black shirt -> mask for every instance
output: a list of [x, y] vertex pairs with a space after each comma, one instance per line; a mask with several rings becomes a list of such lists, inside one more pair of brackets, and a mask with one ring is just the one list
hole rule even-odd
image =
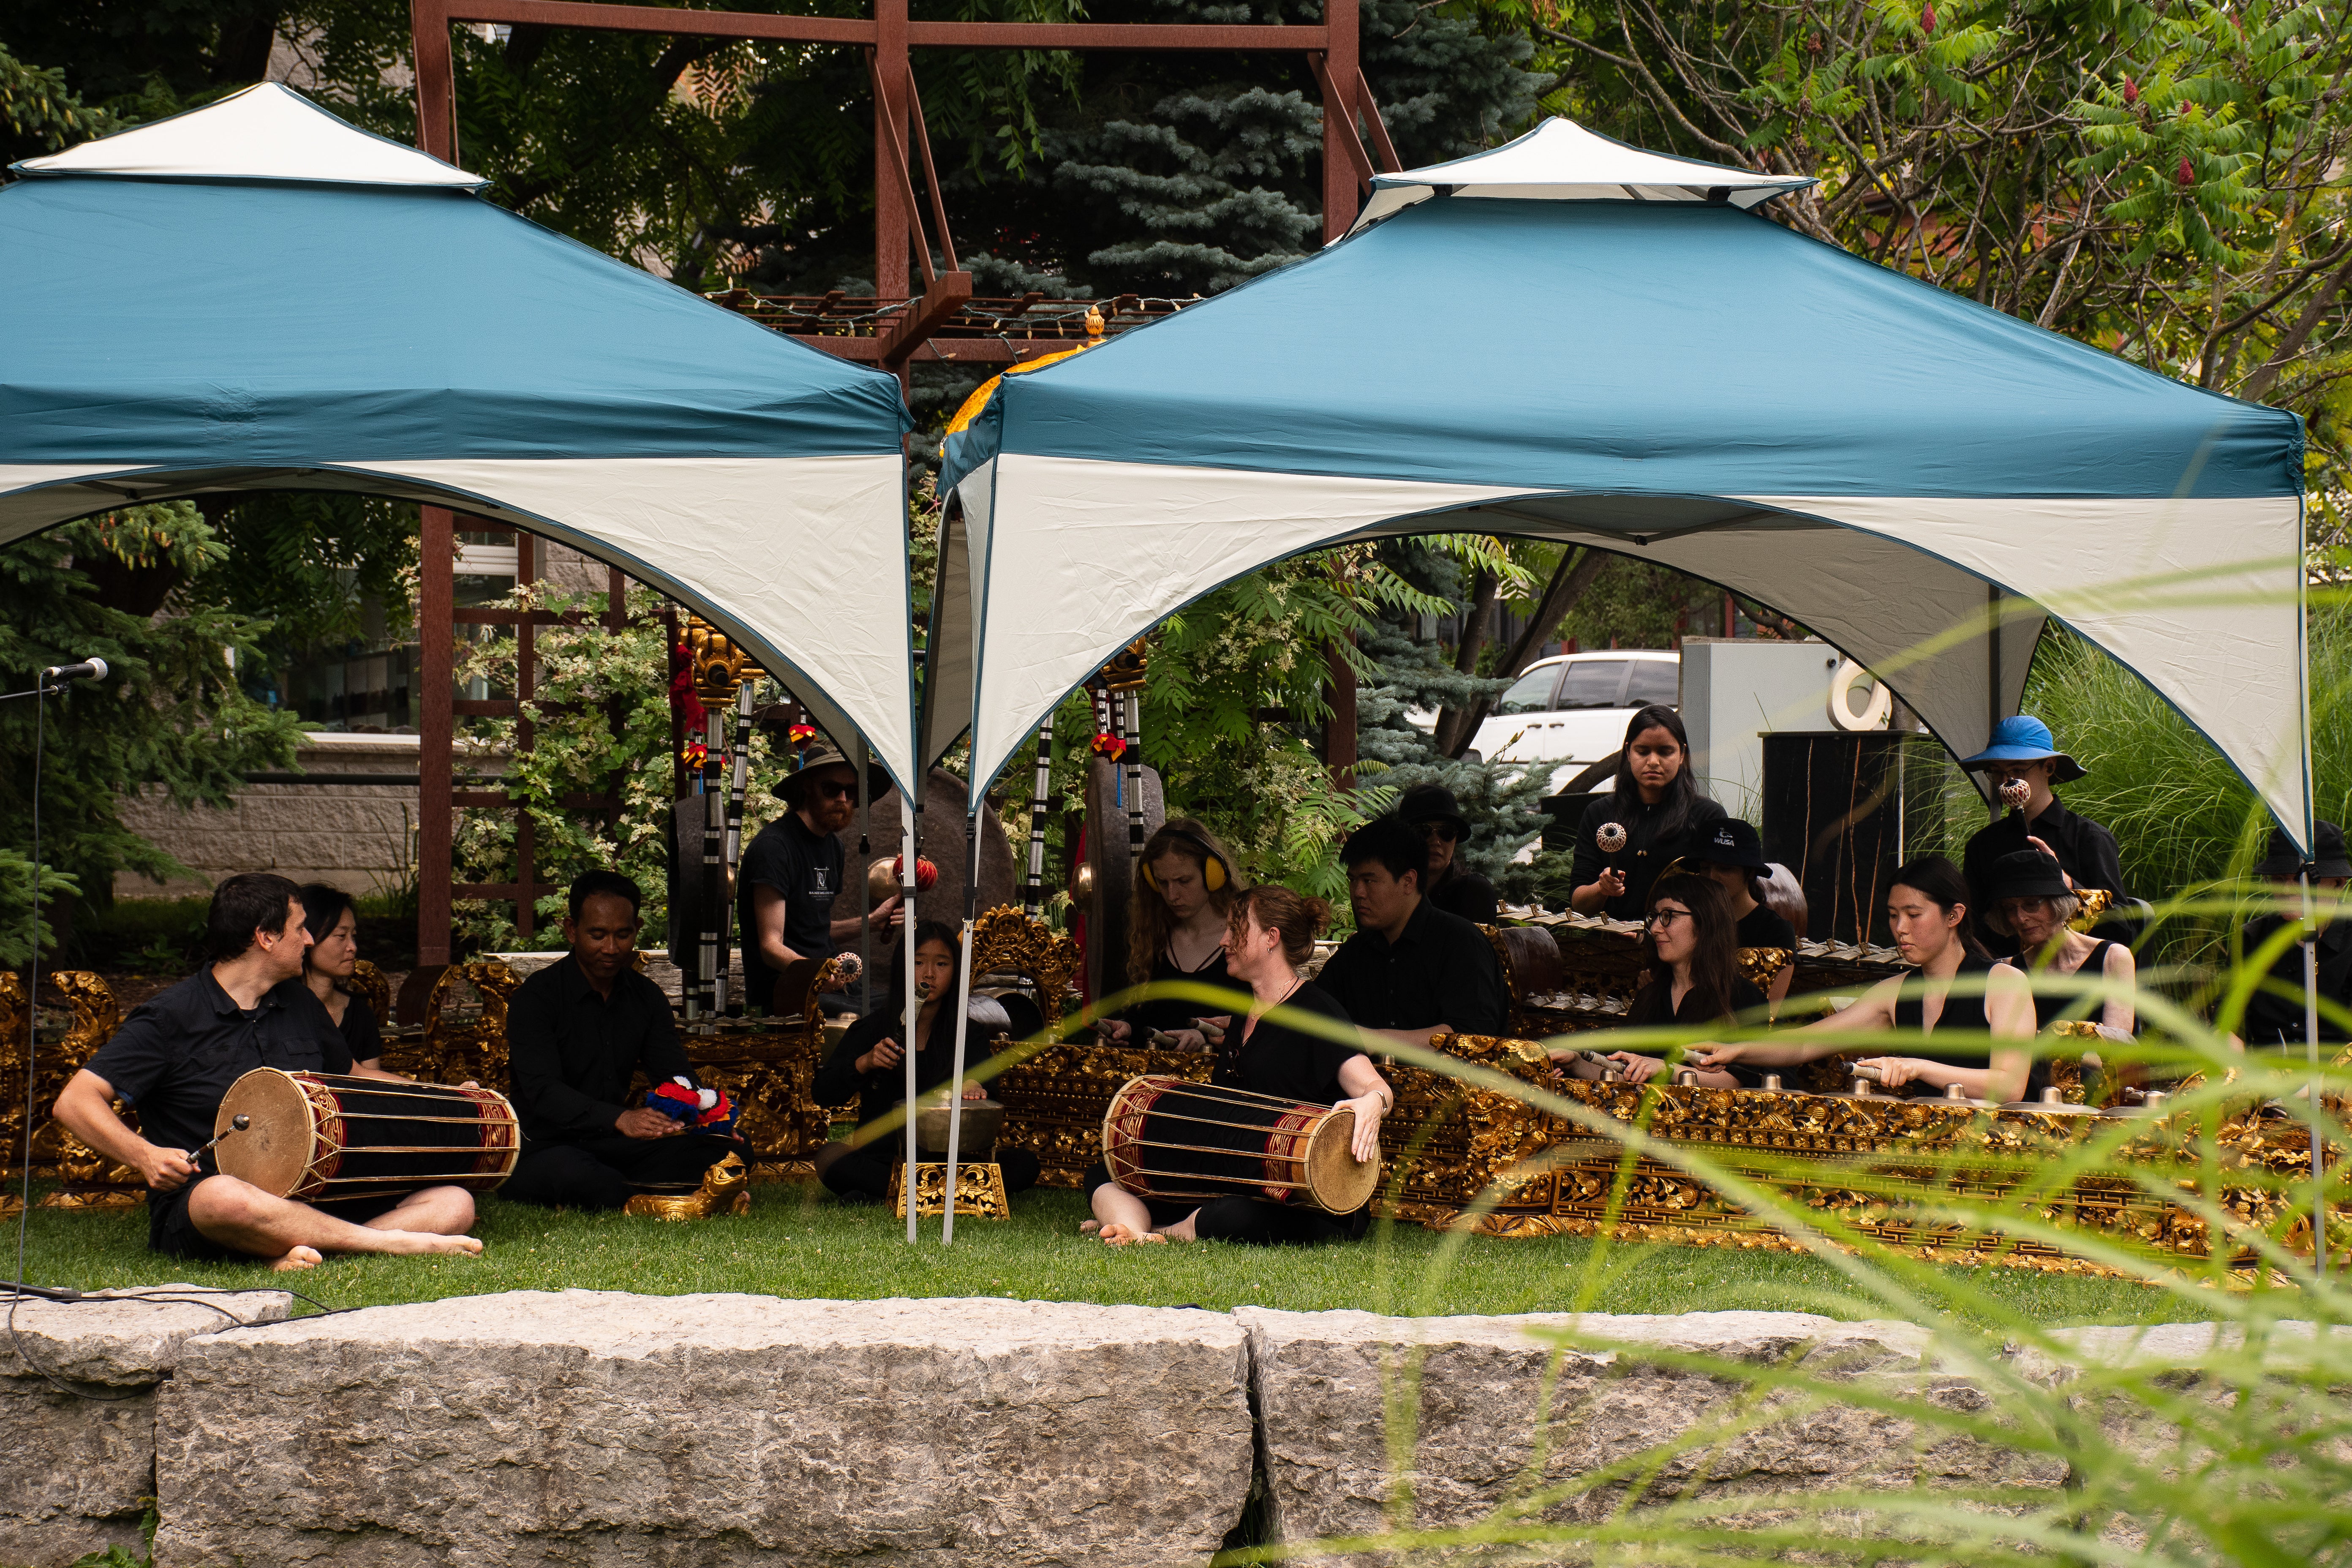
[[1399, 940], [1393, 944], [1377, 931], [1360, 931], [1345, 942], [1326, 963], [1317, 981], [1355, 1023], [1374, 1029], [1416, 1030], [1444, 1025], [1466, 1035], [1500, 1036], [1508, 1030], [1508, 1000], [1499, 961], [1486, 936], [1469, 921], [1437, 909], [1424, 900], [1418, 902]]
[[[1925, 1021], [1923, 984], [1926, 978], [1918, 969], [1906, 972], [1894, 1008], [1895, 1028], [1922, 1033], [1922, 1048], [1885, 1053], [1964, 1068], [1990, 1069], [1991, 1048], [2032, 1050], [2032, 1042], [2023, 1040], [1991, 1042], [1987, 1038], [1990, 1027], [1986, 1007], [1986, 978], [1998, 962], [1966, 954], [1955, 977], [1954, 989], [1944, 996], [1937, 1022], [1930, 1027]], [[2049, 1082], [2047, 1059], [2036, 1054], [2030, 1065], [2026, 1096], [2030, 1099]], [[1941, 1097], [1943, 1089], [1916, 1079], [1900, 1090], [1903, 1096], [1913, 1098]], [[1960, 1031], [1973, 1037], [1965, 1044], [1955, 1043], [1949, 1049], [1934, 1048], [1937, 1036]], [[1970, 987], [1968, 994], [1959, 994], [1962, 984]]]
[[[2272, 967], [2269, 979], [2293, 992], [2292, 999], [2258, 991], [2249, 999], [2243, 1019], [2242, 1037], [2252, 1046], [2304, 1046], [2306, 1022], [2302, 998], [2305, 984], [2304, 959], [2300, 943], [2288, 946]], [[2352, 921], [2338, 920], [2322, 928], [2317, 946], [2319, 995], [2324, 999], [2352, 1007]], [[2242, 930], [2241, 952], [2252, 956], [2287, 918], [2274, 912], [2252, 919]], [[2345, 1028], [2321, 1011], [2317, 1035], [2321, 1042], [2340, 1043], [2347, 1039]]]
[[1442, 910], [1477, 924], [1494, 925], [1499, 915], [1499, 899], [1496, 888], [1486, 878], [1462, 868], [1458, 863], [1450, 867], [1447, 874], [1428, 889], [1425, 898]]
[[[1348, 1059], [1365, 1054], [1357, 1045], [1337, 1042], [1268, 1016], [1260, 1018], [1230, 1061], [1221, 1061], [1212, 1081], [1290, 1100], [1328, 1105], [1349, 1097], [1338, 1076]], [[1280, 1006], [1329, 1018], [1343, 1026], [1351, 1023], [1348, 1014], [1330, 994], [1311, 982], [1301, 984]], [[1228, 1039], [1239, 1038], [1243, 1019], [1236, 1019]]]
[[[86, 1066], [138, 1111], [142, 1136], [159, 1148], [192, 1151], [210, 1139], [223, 1097], [237, 1078], [258, 1068], [346, 1075], [353, 1066], [341, 1034], [301, 977], [291, 978], [270, 989], [250, 1013], [240, 1009], [206, 967], [138, 1006]], [[178, 1194], [151, 1193], [151, 1205], [176, 1197]], [[208, 1152], [201, 1166], [208, 1174], [217, 1171]]]
[[[1152, 1029], [1173, 1031], [1192, 1028], [1196, 1017], [1221, 1016], [1225, 1010], [1210, 1004], [1187, 998], [1165, 997], [1137, 1004], [1118, 1016], [1138, 1032], [1131, 1044], [1140, 1047], [1149, 1044], [1144, 1033]], [[1226, 949], [1221, 944], [1197, 971], [1183, 971], [1164, 946], [1150, 973], [1151, 983], [1187, 981], [1212, 987], [1246, 992], [1247, 987], [1231, 979], [1226, 965]]]
[[383, 1054], [382, 1034], [379, 1025], [366, 1001], [355, 995], [347, 995], [344, 1015], [339, 1031], [353, 1063], [377, 1061]]
[[511, 995], [508, 1016], [511, 1097], [526, 1142], [574, 1142], [619, 1136], [614, 1124], [626, 1109], [632, 1076], [641, 1071], [650, 1086], [682, 1076], [698, 1084], [677, 1037], [668, 1001], [656, 983], [631, 968], [615, 976], [610, 998], [600, 996], [569, 954], [528, 978]]
[[2106, 889], [2120, 900], [2125, 891], [2116, 841], [2109, 831], [2093, 820], [2071, 813], [2053, 796], [2051, 805], [2029, 825], [2020, 811], [2011, 811], [1972, 836], [1966, 846], [1962, 867], [1976, 910], [1975, 923], [1979, 939], [1997, 955], [2015, 952], [2015, 938], [1991, 931], [1985, 918], [1990, 911], [1990, 867], [2002, 855], [2033, 847], [2026, 842], [2030, 835], [2047, 845], [2077, 888]]
[[[2037, 1030], [2043, 1029], [2070, 1014], [2076, 1018], [2087, 1016], [2094, 1022], [2105, 1022], [2105, 1001], [2092, 1002], [2088, 1015], [2084, 1012], [2084, 1000], [2079, 994], [2037, 991], [2033, 996]], [[2118, 944], [2101, 938], [2076, 971], [2062, 972], [2053, 966], [2040, 973], [2045, 981], [2076, 978], [2093, 984], [2103, 976], [2107, 952]], [[2296, 961], [2299, 987], [2300, 956], [2298, 952]], [[2026, 964], [2021, 963], [2019, 966], [2033, 973]]]
[[779, 972], [762, 958], [752, 889], [765, 885], [785, 900], [784, 945], [804, 958], [826, 958], [838, 952], [830, 931], [834, 903], [842, 889], [845, 851], [835, 835], [811, 833], [795, 811], [788, 811], [761, 829], [744, 850], [738, 879], [738, 930], [743, 954], [747, 1001], [762, 1010], [770, 1006]]
[[[1581, 888], [1595, 882], [1604, 867], [1613, 867], [1625, 876], [1624, 893], [1606, 901], [1603, 911], [1612, 919], [1637, 921], [1646, 913], [1649, 889], [1657, 874], [1675, 860], [1693, 853], [1727, 813], [1720, 805], [1702, 795], [1694, 797], [1680, 830], [1662, 837], [1659, 825], [1667, 809], [1667, 803], [1624, 805], [1613, 794], [1599, 796], [1588, 805], [1579, 828], [1572, 858], [1571, 888]], [[1623, 827], [1627, 840], [1619, 851], [1604, 855], [1597, 840], [1601, 828], [1612, 822]]]
[[[902, 1011], [867, 1013], [851, 1024], [814, 1079], [813, 1099], [820, 1105], [840, 1105], [856, 1095], [859, 1104], [858, 1117], [861, 1127], [894, 1110], [905, 1099], [906, 1064], [860, 1074], [855, 1062], [886, 1037], [905, 1044], [910, 1032], [904, 1026]], [[955, 1015], [950, 1005], [940, 1006], [921, 1050], [915, 1057], [918, 1096], [949, 1081], [953, 1072]], [[992, 1058], [992, 1042], [976, 1022], [967, 1032], [966, 1076]]]
[[[1740, 974], [1732, 976], [1727, 1014], [1711, 1011], [1696, 987], [1685, 993], [1669, 1018], [1663, 1016], [1664, 999], [1671, 994], [1670, 983], [1654, 974], [1637, 994], [1625, 1017], [1626, 1025], [1651, 1026], [1669, 1023], [1684, 1027], [1705, 1028], [1721, 1026], [1744, 1014], [1750, 1023], [1760, 1020], [1768, 1001], [1763, 992]], [[1729, 1063], [1725, 1068], [1741, 1088], [1761, 1088], [1765, 1069]]]
[[1792, 924], [1765, 905], [1759, 903], [1756, 908], [1738, 921], [1736, 929], [1736, 943], [1740, 948], [1776, 949], [1794, 952], [1797, 947], [1797, 938]]

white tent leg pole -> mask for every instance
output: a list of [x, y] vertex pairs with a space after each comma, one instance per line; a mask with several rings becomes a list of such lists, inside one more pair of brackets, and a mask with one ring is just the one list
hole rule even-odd
[[860, 919], [859, 940], [860, 970], [857, 994], [862, 1004], [861, 1011], [872, 1011], [877, 1007], [873, 964], [873, 939], [870, 917], [872, 912], [870, 825], [871, 803], [867, 779], [872, 759], [868, 743], [861, 732], [856, 747], [857, 853], [861, 865], [858, 907]]
[[917, 844], [919, 808], [902, 795], [902, 873], [900, 889], [905, 921], [903, 943], [904, 1004], [904, 1060], [905, 1164], [901, 1186], [906, 1200], [907, 1240], [911, 1245], [918, 1239], [919, 1206], [916, 1192], [918, 1158], [917, 1137], [917, 1057], [923, 1042], [916, 1037], [920, 1011], [912, 944], [915, 923]]
[[971, 987], [978, 893], [978, 809], [986, 809], [984, 793], [967, 819], [966, 905], [962, 925], [961, 975], [956, 1000], [957, 1011], [951, 1077], [948, 1079], [950, 1109], [944, 1189], [942, 1246], [951, 1245], [956, 1216], [963, 1079], [967, 1057]]
[[2305, 999], [2307, 1058], [2310, 1068], [2311, 1169], [2315, 1186], [2313, 1213], [2315, 1273], [2324, 1280], [2327, 1266], [2326, 1219], [2323, 1131], [2324, 1113], [2319, 1069], [2317, 998], [2316, 934], [2312, 879], [2316, 849], [2316, 828], [2309, 666], [2308, 571], [2298, 573], [2297, 612], [2297, 662], [2305, 850], [2300, 879], [2304, 919]]

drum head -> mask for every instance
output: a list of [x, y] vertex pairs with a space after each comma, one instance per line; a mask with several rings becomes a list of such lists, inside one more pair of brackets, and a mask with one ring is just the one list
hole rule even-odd
[[[226, 1093], [215, 1121], [215, 1132], [227, 1134], [213, 1152], [219, 1171], [276, 1196], [287, 1196], [302, 1179], [313, 1156], [315, 1142], [311, 1105], [301, 1086], [288, 1072], [260, 1068], [239, 1077]], [[234, 1116], [242, 1113], [250, 1117], [250, 1124], [245, 1131], [229, 1131]]]
[[1381, 1173], [1381, 1161], [1356, 1161], [1349, 1147], [1355, 1129], [1355, 1111], [1341, 1108], [1322, 1118], [1313, 1132], [1305, 1161], [1306, 1195], [1315, 1206], [1333, 1215], [1349, 1215], [1363, 1207], [1377, 1191]]

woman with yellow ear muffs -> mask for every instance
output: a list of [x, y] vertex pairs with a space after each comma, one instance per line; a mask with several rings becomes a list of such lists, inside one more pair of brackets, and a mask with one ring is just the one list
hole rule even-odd
[[[1147, 842], [1139, 859], [1139, 885], [1130, 903], [1127, 973], [1130, 984], [1185, 981], [1219, 988], [1244, 990], [1227, 976], [1225, 942], [1228, 914], [1240, 886], [1233, 854], [1203, 824], [1186, 816], [1170, 816]], [[1207, 1049], [1222, 1037], [1227, 1017], [1209, 1013], [1197, 999], [1161, 998], [1138, 1004], [1101, 1026], [1105, 1037], [1116, 1043], [1152, 1043], [1170, 1048]]]

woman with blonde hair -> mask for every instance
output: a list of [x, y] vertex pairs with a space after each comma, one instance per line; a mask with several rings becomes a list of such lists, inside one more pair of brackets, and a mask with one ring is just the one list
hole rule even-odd
[[[1230, 850], [1202, 823], [1187, 816], [1171, 816], [1147, 842], [1138, 861], [1139, 885], [1131, 899], [1126, 979], [1133, 985], [1185, 982], [1223, 989], [1238, 989], [1226, 969], [1226, 931], [1234, 900], [1241, 889], [1237, 864]], [[1156, 1033], [1175, 1048], [1207, 1049], [1211, 1031], [1221, 1034], [1226, 1019], [1195, 998], [1162, 997], [1139, 1003], [1102, 1025], [1104, 1036], [1114, 1043], [1147, 1044]]]

